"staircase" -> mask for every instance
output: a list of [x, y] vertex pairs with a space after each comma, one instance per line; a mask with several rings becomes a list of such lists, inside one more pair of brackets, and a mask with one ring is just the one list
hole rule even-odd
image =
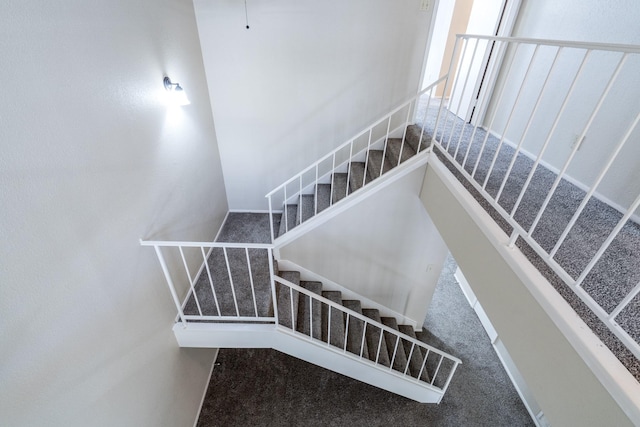
[[[322, 282], [305, 280], [298, 271], [278, 271], [277, 249], [302, 234], [425, 164], [431, 139], [422, 126], [408, 123], [422, 96], [430, 102], [433, 91], [444, 77], [392, 111], [352, 139], [268, 194], [271, 244], [141, 241], [141, 245], [154, 246], [178, 312], [174, 332], [181, 347], [199, 347], [272, 348], [369, 384], [423, 403], [439, 403], [461, 361], [419, 339], [412, 326], [399, 324], [395, 317], [382, 316], [378, 309], [365, 307], [350, 291], [350, 299], [343, 299], [342, 291], [323, 288]], [[173, 256], [165, 259], [165, 252], [173, 251]]]
[[[410, 325], [399, 325], [395, 317], [382, 317], [378, 309], [364, 307], [358, 298], [343, 299], [341, 290], [325, 289], [320, 281], [303, 280], [299, 271], [278, 271], [278, 262], [273, 260], [272, 246], [267, 244], [209, 243], [188, 244], [181, 242], [143, 242], [155, 246], [179, 313], [174, 332], [180, 347], [249, 348], [271, 348], [369, 384], [423, 403], [440, 403], [460, 360], [435, 348], [419, 338]], [[178, 298], [173, 275], [168, 273], [169, 269], [161, 247], [166, 251], [177, 248], [188, 276], [190, 291], [182, 302]], [[188, 253], [201, 253], [203, 262], [198, 272], [193, 275], [186, 261]]]
[[417, 386], [410, 392], [399, 393], [422, 402], [439, 402], [456, 368], [460, 361], [430, 346], [419, 339], [411, 326], [398, 324], [395, 317], [382, 317], [377, 309], [363, 308], [360, 300], [351, 299], [343, 300], [341, 291], [323, 290], [322, 282], [301, 280], [298, 271], [281, 271], [276, 279], [277, 323], [281, 331], [302, 341], [343, 356], [350, 361], [358, 361], [389, 375], [380, 382], [349, 372], [345, 374], [392, 392], [399, 382]]
[[[345, 210], [355, 202], [354, 193], [374, 192], [388, 185], [426, 163], [432, 136], [424, 132], [424, 125], [410, 124], [411, 118], [421, 101], [426, 100], [428, 109], [434, 89], [444, 81], [443, 77], [368, 127], [356, 136], [267, 194], [272, 225], [271, 236], [275, 245], [283, 245]], [[387, 179], [378, 179], [385, 174]]]
[[278, 232], [275, 237], [279, 238], [296, 227], [314, 217], [394, 168], [415, 156], [426, 148], [425, 141], [429, 141], [431, 137], [426, 137], [420, 127], [416, 125], [409, 125], [406, 130], [405, 138], [388, 138], [382, 149], [371, 149], [367, 152], [365, 161], [350, 161], [346, 172], [336, 172], [332, 174], [330, 183], [318, 183], [310, 194], [301, 193], [296, 196], [293, 202], [288, 202], [283, 209], [283, 214], [279, 224]]

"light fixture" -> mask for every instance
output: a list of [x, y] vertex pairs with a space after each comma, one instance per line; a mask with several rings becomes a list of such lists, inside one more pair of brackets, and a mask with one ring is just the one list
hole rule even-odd
[[190, 102], [185, 92], [179, 83], [172, 83], [169, 77], [164, 76], [163, 82], [165, 89], [169, 92], [171, 104], [176, 105], [189, 105]]

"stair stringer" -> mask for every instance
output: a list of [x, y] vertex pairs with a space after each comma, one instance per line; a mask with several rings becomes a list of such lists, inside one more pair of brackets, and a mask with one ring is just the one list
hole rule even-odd
[[185, 327], [178, 323], [173, 328], [179, 347], [214, 348], [270, 348], [376, 387], [405, 397], [421, 403], [440, 403], [444, 393], [440, 390], [422, 382], [418, 383], [415, 378], [407, 378], [394, 371], [376, 364], [365, 358], [361, 359], [357, 356], [334, 347], [329, 347], [326, 342], [311, 339], [307, 336], [273, 324], [201, 323], [190, 323]]
[[306, 221], [296, 226], [281, 236], [274, 239], [273, 243], [275, 247], [276, 255], [279, 248], [288, 244], [310, 231], [325, 223], [345, 211], [414, 171], [427, 163], [431, 148], [422, 151], [403, 163], [386, 172], [381, 176], [375, 179], [358, 190], [348, 195], [343, 199], [337, 202], [323, 211], [318, 213]]
[[399, 324], [403, 324], [410, 325], [416, 331], [422, 330], [421, 323], [415, 320], [395, 311], [384, 305], [361, 295], [329, 279], [303, 267], [289, 260], [283, 259], [278, 259], [278, 265], [281, 270], [286, 271], [300, 271], [301, 280], [310, 281], [318, 281], [323, 283], [323, 290], [330, 291], [339, 291], [343, 294], [343, 299], [360, 300], [363, 306], [379, 310], [382, 317], [392, 317], [396, 319]]

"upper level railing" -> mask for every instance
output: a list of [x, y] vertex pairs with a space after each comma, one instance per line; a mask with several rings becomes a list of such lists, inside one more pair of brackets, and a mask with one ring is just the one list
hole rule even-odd
[[[640, 131], [637, 126], [640, 119], [640, 46], [579, 43], [558, 41], [459, 35], [454, 49], [459, 62], [452, 61], [449, 74], [457, 76], [451, 86], [448, 107], [438, 110], [433, 133], [440, 155], [446, 158], [492, 208], [511, 234], [509, 245], [522, 246], [524, 241], [636, 357], [640, 359], [640, 229], [637, 223], [640, 203]], [[484, 70], [484, 77], [475, 80], [474, 68]]]
[[[363, 362], [444, 394], [460, 361], [455, 357], [291, 282], [275, 274], [273, 258], [273, 246], [269, 244], [249, 244], [206, 242], [140, 241], [141, 245], [154, 248], [178, 313], [177, 319], [185, 328], [189, 322], [211, 322], [274, 323], [279, 330], [322, 346], [329, 350]], [[309, 299], [309, 317], [306, 329], [301, 327], [297, 302], [302, 295]], [[378, 333], [375, 349], [365, 352], [365, 336], [373, 331]], [[318, 333], [320, 325], [314, 325], [314, 313], [322, 313], [327, 326], [325, 331]], [[382, 341], [392, 343], [393, 350], [386, 353], [389, 357], [388, 363], [381, 355], [386, 351]], [[278, 305], [278, 295], [284, 293], [288, 297], [282, 306]], [[405, 354], [407, 362], [399, 368], [400, 353]], [[359, 348], [355, 350], [346, 344], [355, 340]]]
[[[373, 149], [383, 150], [383, 160], [386, 156], [388, 139], [393, 137], [402, 139], [398, 164], [402, 161], [402, 153], [405, 148], [407, 126], [413, 121], [415, 112], [420, 102], [427, 105], [427, 111], [429, 106], [438, 102], [434, 99], [435, 91], [447, 79], [445, 75], [396, 107], [353, 137], [267, 194], [270, 217], [272, 241], [279, 237], [275, 234], [273, 217], [274, 213], [282, 211], [282, 220], [285, 225], [285, 232], [289, 231], [290, 226], [289, 213], [285, 206], [289, 204], [301, 204], [303, 195], [314, 195], [313, 215], [317, 215], [319, 211], [318, 198], [319, 184], [325, 184], [332, 183], [332, 175], [337, 172], [347, 173], [347, 183], [351, 172], [350, 163], [355, 161], [364, 162], [366, 172], [369, 161], [369, 151]], [[420, 137], [417, 153], [427, 150], [421, 142], [430, 140], [423, 133]], [[335, 186], [331, 185], [329, 201], [329, 206], [334, 205], [334, 196]], [[300, 217], [297, 222], [302, 222], [302, 209], [298, 209], [297, 213]], [[345, 198], [349, 196], [348, 184], [346, 190]], [[366, 173], [362, 177], [364, 186], [366, 179]], [[384, 160], [380, 166], [380, 173], [384, 166]], [[426, 115], [423, 120], [427, 119]]]

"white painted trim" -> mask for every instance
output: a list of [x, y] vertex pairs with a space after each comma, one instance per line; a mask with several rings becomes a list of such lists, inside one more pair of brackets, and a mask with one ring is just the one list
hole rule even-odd
[[[594, 192], [593, 197], [615, 209], [623, 215], [626, 211], [626, 209], [618, 203], [614, 202], [607, 197], [596, 191]], [[567, 172], [563, 178], [570, 183], [574, 185], [586, 193], [590, 190], [590, 187], [569, 175]], [[539, 163], [557, 175], [559, 174], [560, 170], [549, 163], [541, 159]], [[537, 156], [521, 147], [520, 152], [532, 161], [536, 160]], [[504, 137], [503, 142], [515, 150], [518, 145]], [[640, 214], [632, 214], [630, 220], [640, 225]], [[503, 136], [492, 130], [487, 131], [498, 139], [502, 139]], [[481, 127], [486, 131], [488, 130], [484, 127]]]
[[173, 325], [173, 330], [180, 347], [211, 348], [271, 348], [275, 338], [276, 328], [276, 324], [236, 323], [200, 323], [188, 322], [185, 328], [180, 323]]
[[[230, 209], [229, 212], [232, 213], [269, 213], [269, 210], [267, 209], [263, 210], [249, 209]], [[272, 212], [276, 212], [275, 210]]]
[[323, 285], [323, 290], [332, 291], [341, 291], [344, 300], [353, 299], [360, 300], [363, 308], [371, 308], [379, 310], [381, 317], [392, 317], [396, 319], [399, 324], [406, 324], [412, 326], [415, 330], [419, 330], [423, 327], [412, 319], [394, 311], [383, 305], [360, 295], [345, 287], [305, 268], [289, 260], [278, 259], [278, 269], [282, 271], [299, 271], [301, 280], [308, 281], [320, 281]]
[[468, 283], [466, 279], [463, 275], [459, 267], [455, 270], [454, 276], [467, 300], [470, 306], [474, 306], [477, 300], [475, 294]]
[[208, 379], [205, 386], [200, 404], [195, 418], [193, 427], [197, 427], [197, 426], [202, 409], [205, 400], [209, 385], [210, 384], [214, 368], [216, 364], [217, 358], [219, 354], [219, 349], [217, 348], [213, 351], [215, 352], [211, 366], [209, 374]]
[[451, 193], [469, 214], [477, 226], [507, 263], [587, 365], [629, 418], [633, 420], [640, 420], [640, 384], [616, 357], [600, 340], [557, 291], [549, 283], [518, 248], [509, 248], [509, 238], [489, 215], [437, 157], [434, 153], [429, 159], [429, 165]]

